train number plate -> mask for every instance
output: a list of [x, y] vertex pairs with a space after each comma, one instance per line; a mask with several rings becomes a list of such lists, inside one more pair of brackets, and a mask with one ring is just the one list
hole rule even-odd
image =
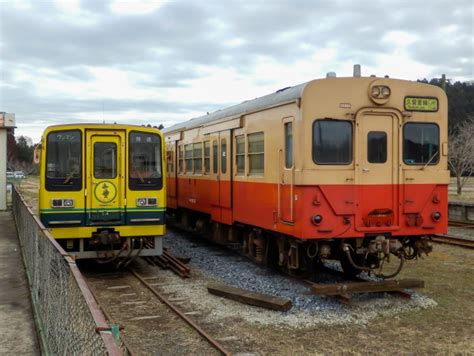
[[413, 111], [417, 111], [434, 112], [438, 111], [438, 99], [431, 97], [414, 97], [410, 96], [405, 98], [404, 103], [405, 110]]

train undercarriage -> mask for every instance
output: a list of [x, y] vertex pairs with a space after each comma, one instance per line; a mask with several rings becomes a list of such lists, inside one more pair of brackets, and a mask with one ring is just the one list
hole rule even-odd
[[231, 226], [211, 221], [208, 215], [186, 210], [180, 210], [171, 212], [169, 221], [174, 221], [177, 226], [186, 230], [196, 232], [220, 244], [228, 245], [257, 263], [277, 268], [296, 275], [309, 276], [317, 272], [318, 268], [326, 261], [335, 260], [339, 261], [344, 274], [351, 277], [355, 276], [363, 272], [382, 278], [392, 278], [399, 274], [403, 267], [405, 261], [414, 259], [430, 253], [432, 249], [428, 236], [415, 236], [393, 237], [389, 234], [378, 234], [368, 235], [362, 238], [347, 238], [308, 240], [297, 239], [290, 236], [242, 224], [235, 224]]

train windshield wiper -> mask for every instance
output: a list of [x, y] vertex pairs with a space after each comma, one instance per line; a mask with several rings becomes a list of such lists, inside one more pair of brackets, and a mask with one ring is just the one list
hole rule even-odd
[[420, 170], [424, 170], [432, 161], [432, 160], [438, 155], [439, 151], [436, 151], [427, 162]]

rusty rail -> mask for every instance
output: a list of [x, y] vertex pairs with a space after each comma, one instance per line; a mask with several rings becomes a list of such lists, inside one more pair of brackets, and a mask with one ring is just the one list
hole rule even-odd
[[452, 236], [450, 235], [436, 235], [436, 237], [432, 237], [432, 241], [438, 243], [448, 244], [449, 245], [462, 247], [470, 249], [474, 249], [474, 240], [470, 240]]
[[188, 324], [202, 336], [215, 348], [224, 355], [230, 355], [232, 354], [228, 351], [221, 345], [210, 335], [205, 331], [198, 325], [188, 317], [172, 303], [165, 297], [161, 294], [140, 276], [137, 272], [130, 268], [130, 272], [144, 285], [163, 303], [166, 305], [174, 312], [183, 320]]
[[465, 228], [472, 229], [474, 228], [474, 222], [458, 221], [450, 221], [452, 220], [448, 221], [448, 225], [454, 227], [461, 227]]

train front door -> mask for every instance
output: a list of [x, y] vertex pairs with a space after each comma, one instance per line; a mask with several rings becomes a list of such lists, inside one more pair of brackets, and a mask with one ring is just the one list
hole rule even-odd
[[369, 231], [373, 228], [378, 229], [383, 227], [388, 230], [394, 230], [398, 228], [399, 208], [399, 127], [400, 117], [394, 112], [365, 110], [358, 114], [356, 118], [356, 179], [358, 183], [358, 206], [356, 218], [356, 228], [360, 231]]
[[124, 132], [118, 131], [98, 131], [86, 130], [86, 151], [87, 163], [86, 184], [87, 194], [86, 199], [87, 217], [88, 223], [94, 225], [123, 224], [125, 219], [124, 202], [124, 180], [125, 136]]

